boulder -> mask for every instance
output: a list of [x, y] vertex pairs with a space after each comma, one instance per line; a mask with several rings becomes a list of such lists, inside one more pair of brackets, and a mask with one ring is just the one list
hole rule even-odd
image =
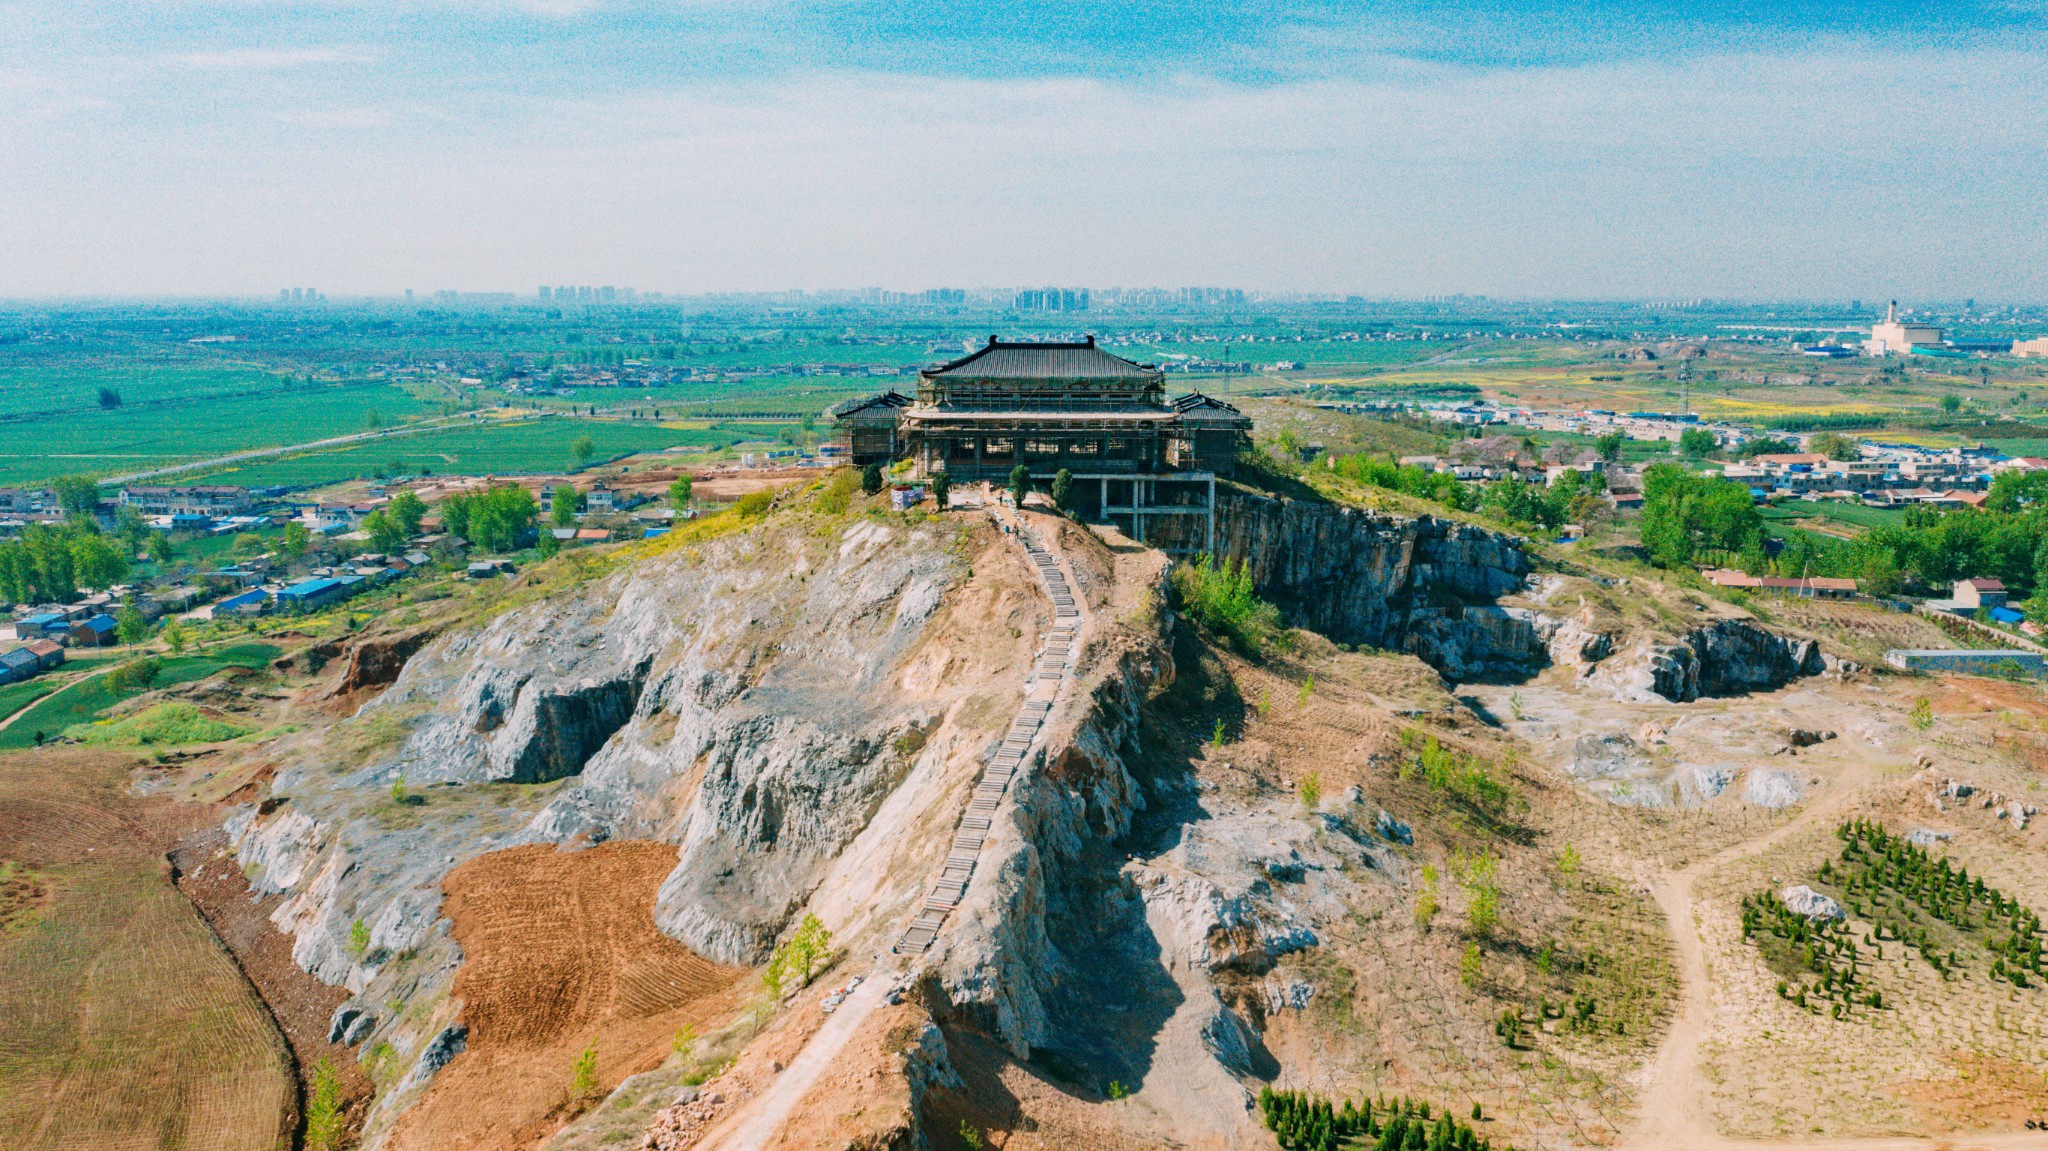
[[1411, 827], [1383, 809], [1378, 812], [1375, 822], [1375, 831], [1383, 838], [1391, 842], [1397, 842], [1407, 845], [1413, 845], [1413, 836]]
[[1845, 917], [1842, 907], [1834, 900], [1805, 885], [1794, 885], [1784, 889], [1780, 894], [1781, 901], [1793, 912], [1811, 919], [1841, 920]]
[[467, 1027], [459, 1022], [443, 1028], [425, 1045], [414, 1065], [393, 1093], [402, 1094], [425, 1083], [443, 1067], [466, 1049]]
[[1804, 797], [1797, 777], [1788, 772], [1773, 769], [1755, 768], [1750, 771], [1745, 782], [1742, 798], [1748, 804], [1773, 809], [1780, 809], [1800, 802]]
[[341, 1043], [346, 1033], [356, 1020], [364, 1016], [365, 1012], [359, 1007], [345, 1004], [335, 1010], [331, 1018], [327, 1041], [331, 1043]]

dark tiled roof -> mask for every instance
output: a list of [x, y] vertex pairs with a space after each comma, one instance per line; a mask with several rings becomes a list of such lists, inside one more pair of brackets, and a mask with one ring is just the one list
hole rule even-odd
[[833, 418], [839, 418], [867, 408], [899, 408], [909, 406], [912, 402], [910, 398], [892, 390], [864, 398], [845, 401], [828, 409], [827, 416]]
[[1088, 380], [1142, 380], [1159, 378], [1161, 372], [1154, 366], [1140, 364], [1098, 349], [1092, 336], [1082, 343], [1054, 342], [1002, 342], [991, 336], [989, 344], [974, 353], [920, 373], [927, 378], [947, 376], [974, 379]]

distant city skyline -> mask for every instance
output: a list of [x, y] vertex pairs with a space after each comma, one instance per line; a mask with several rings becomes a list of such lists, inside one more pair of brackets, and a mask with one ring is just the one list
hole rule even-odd
[[0, 0], [11, 33], [0, 49], [0, 297], [274, 296], [280, 285], [314, 284], [333, 298], [611, 283], [680, 294], [952, 285], [1198, 284], [1409, 299], [1462, 293], [1515, 299], [2048, 300], [2048, 7], [2010, 3], [1394, 3], [1361, 15], [1327, 3], [1093, 3], [1041, 0], [1012, 5], [623, 0], [226, 0], [132, 4]]

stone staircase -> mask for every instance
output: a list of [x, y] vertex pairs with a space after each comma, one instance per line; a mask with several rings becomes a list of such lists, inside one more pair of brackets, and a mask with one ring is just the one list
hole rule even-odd
[[919, 912], [891, 950], [898, 956], [919, 956], [932, 945], [947, 916], [962, 900], [996, 812], [1012, 779], [1036, 750], [1045, 723], [1072, 673], [1075, 648], [1084, 618], [1071, 584], [1056, 557], [1027, 526], [1011, 518], [1014, 531], [1054, 608], [1054, 621], [1029, 675], [1026, 698], [1005, 735], [987, 762], [954, 837], [940, 875], [927, 892]]

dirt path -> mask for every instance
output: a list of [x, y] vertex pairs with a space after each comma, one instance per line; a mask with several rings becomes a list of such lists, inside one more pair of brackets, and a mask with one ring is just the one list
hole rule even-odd
[[874, 1010], [883, 1004], [896, 976], [878, 967], [870, 972], [776, 1079], [762, 1099], [730, 1133], [706, 1144], [707, 1151], [758, 1151], [769, 1143], [824, 1073], [833, 1067], [843, 1049]]
[[1665, 917], [1675, 948], [1684, 1000], [1650, 1067], [1650, 1079], [1641, 1098], [1638, 1122], [1618, 1146], [1633, 1151], [1865, 1151], [2026, 1147], [2048, 1148], [2048, 1134], [2018, 1133], [1969, 1137], [1808, 1140], [1734, 1140], [1717, 1135], [1699, 1107], [1699, 1053], [1712, 1025], [1712, 989], [1705, 948], [1700, 936], [1693, 893], [1696, 880], [1734, 862], [1754, 856], [1819, 823], [1829, 820], [1879, 774], [1867, 759], [1850, 766], [1836, 784], [1788, 822], [1759, 837], [1731, 846], [1677, 871], [1667, 871], [1650, 883], [1651, 892]]

